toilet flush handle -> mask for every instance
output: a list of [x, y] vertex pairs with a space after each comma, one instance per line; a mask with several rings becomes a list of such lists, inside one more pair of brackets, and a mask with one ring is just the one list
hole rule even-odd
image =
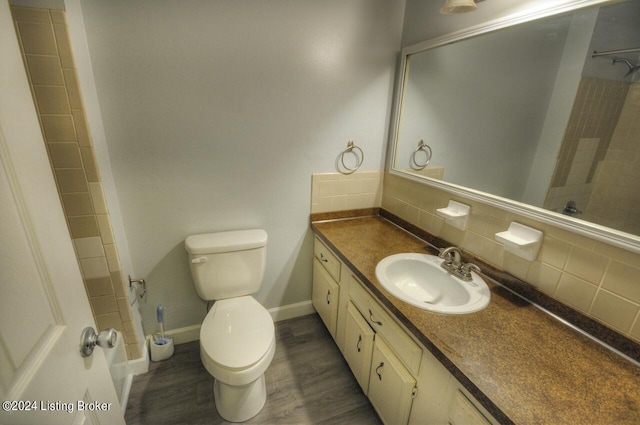
[[198, 257], [191, 260], [192, 265], [193, 264], [203, 263], [208, 261], [207, 257]]

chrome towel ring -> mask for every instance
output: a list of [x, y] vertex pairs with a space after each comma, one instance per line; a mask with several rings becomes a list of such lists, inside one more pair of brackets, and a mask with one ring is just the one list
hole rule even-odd
[[[347, 148], [339, 154], [340, 162], [343, 170], [340, 170], [341, 173], [346, 174], [350, 174], [356, 171], [360, 167], [362, 163], [364, 158], [364, 154], [361, 148], [360, 148], [354, 144], [353, 140], [349, 140], [347, 144]], [[356, 161], [355, 166], [351, 167], [345, 164], [345, 154], [347, 154], [350, 153], [354, 156]]]
[[[432, 157], [432, 150], [429, 145], [425, 144], [422, 139], [418, 141], [418, 145], [410, 157], [410, 165], [412, 169], [417, 170], [421, 170], [425, 168], [429, 163]], [[417, 153], [421, 151], [425, 152], [426, 160], [419, 163], [416, 158]]]

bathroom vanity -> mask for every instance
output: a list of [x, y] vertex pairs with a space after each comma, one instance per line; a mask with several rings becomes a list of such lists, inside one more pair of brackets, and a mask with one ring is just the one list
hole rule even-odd
[[385, 424], [451, 424], [455, 425], [496, 424], [640, 424], [640, 368], [492, 281], [485, 278], [491, 291], [491, 301], [485, 309], [475, 313], [460, 315], [443, 315], [422, 310], [391, 296], [376, 279], [375, 269], [378, 262], [389, 255], [406, 252], [430, 253], [426, 243], [383, 217], [364, 217], [311, 222], [314, 232], [313, 289], [312, 302], [345, 358], [358, 382]]

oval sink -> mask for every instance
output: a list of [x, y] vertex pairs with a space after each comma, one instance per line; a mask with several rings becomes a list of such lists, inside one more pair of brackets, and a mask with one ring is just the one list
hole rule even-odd
[[447, 314], [465, 314], [479, 311], [486, 307], [490, 300], [490, 291], [484, 280], [476, 272], [471, 272], [473, 280], [466, 282], [454, 276], [440, 266], [444, 259], [431, 255], [415, 253], [403, 253], [389, 256], [380, 261], [376, 267], [376, 276], [378, 280], [387, 291], [400, 300], [425, 310]]

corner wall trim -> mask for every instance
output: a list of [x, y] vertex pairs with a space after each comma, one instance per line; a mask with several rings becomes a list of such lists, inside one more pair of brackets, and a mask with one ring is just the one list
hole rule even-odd
[[136, 359], [130, 360], [127, 363], [129, 374], [133, 375], [137, 375], [142, 374], [147, 372], [149, 368], [149, 364], [150, 360], [149, 355], [148, 343], [146, 340], [141, 351], [142, 353], [142, 357]]

